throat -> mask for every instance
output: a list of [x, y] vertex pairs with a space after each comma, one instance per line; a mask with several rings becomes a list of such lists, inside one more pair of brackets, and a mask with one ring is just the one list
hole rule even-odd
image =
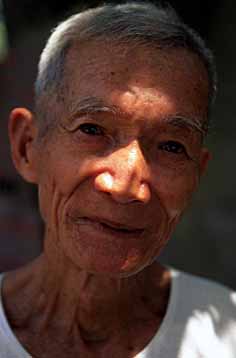
[[[133, 357], [147, 345], [156, 333], [164, 317], [169, 297], [170, 285], [169, 275], [154, 266], [146, 269], [133, 277], [124, 278], [121, 280], [94, 276], [94, 275], [76, 271], [74, 275], [65, 274], [60, 276], [44, 275], [45, 265], [41, 268], [42, 273], [40, 277], [38, 267], [35, 263], [35, 270], [32, 266], [17, 274], [8, 274], [4, 280], [3, 291], [4, 305], [8, 319], [18, 339], [29, 352], [35, 353], [34, 356], [52, 357], [49, 352], [48, 356], [41, 352], [50, 340], [58, 357], [76, 356], [89, 357]], [[113, 353], [121, 350], [120, 354]], [[66, 353], [62, 352], [66, 348]]]
[[78, 327], [81, 338], [85, 343], [90, 344], [104, 344], [111, 340], [113, 336], [119, 332], [122, 319], [124, 312], [124, 308], [127, 313], [127, 311], [122, 304], [121, 306], [118, 301], [107, 302], [102, 299], [96, 300], [93, 298], [89, 303], [89, 299], [87, 299], [87, 304], [85, 307], [81, 301], [78, 310]]

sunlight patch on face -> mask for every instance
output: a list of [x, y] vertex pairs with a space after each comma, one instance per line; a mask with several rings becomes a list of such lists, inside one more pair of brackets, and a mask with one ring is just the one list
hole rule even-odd
[[153, 88], [146, 88], [138, 86], [133, 85], [129, 85], [129, 89], [121, 93], [118, 91], [114, 91], [112, 95], [112, 100], [119, 102], [119, 106], [122, 110], [124, 112], [128, 114], [137, 116], [142, 118], [147, 116], [155, 118], [157, 115], [157, 105], [159, 113], [162, 108], [166, 111], [170, 113], [174, 110], [174, 107], [170, 97], [166, 94], [161, 92]]
[[129, 267], [135, 267], [138, 262], [139, 262], [140, 258], [140, 256], [137, 249], [132, 249], [124, 263], [122, 267], [121, 266], [121, 271], [125, 271], [129, 269], [131, 268]]
[[106, 190], [111, 190], [113, 185], [113, 179], [110, 173], [106, 172], [104, 172], [97, 176], [95, 180], [95, 185], [97, 190], [103, 190], [101, 189], [106, 188]]

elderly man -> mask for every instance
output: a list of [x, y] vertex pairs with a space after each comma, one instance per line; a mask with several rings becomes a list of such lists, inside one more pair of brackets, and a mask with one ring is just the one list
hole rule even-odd
[[61, 358], [67, 357], [97, 358], [231, 358], [236, 357], [236, 301], [233, 292], [219, 285], [163, 266], [157, 261], [160, 251], [166, 244], [189, 203], [209, 160], [209, 151], [202, 145], [208, 122], [208, 116], [215, 94], [215, 73], [211, 54], [197, 34], [182, 23], [173, 10], [146, 3], [132, 2], [122, 5], [106, 5], [74, 15], [58, 26], [50, 37], [41, 57], [36, 85], [35, 114], [23, 108], [13, 110], [10, 117], [9, 130], [13, 160], [18, 171], [25, 180], [38, 186], [40, 211], [45, 224], [45, 243], [43, 253], [32, 263], [16, 271], [1, 275], [0, 340], [0, 358], [26, 357]]

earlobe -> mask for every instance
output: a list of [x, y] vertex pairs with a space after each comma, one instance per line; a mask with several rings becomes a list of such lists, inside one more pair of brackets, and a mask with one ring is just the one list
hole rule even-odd
[[205, 175], [205, 173], [207, 169], [209, 160], [211, 159], [211, 154], [207, 148], [202, 148], [201, 156], [200, 161], [200, 167], [199, 165], [200, 173], [200, 178], [204, 173]]
[[13, 161], [16, 168], [20, 175], [27, 181], [33, 183], [37, 183], [36, 157], [35, 142], [37, 135], [37, 128], [35, 123], [34, 116], [30, 111], [24, 108], [17, 108], [11, 111], [9, 121], [8, 130], [11, 148], [11, 152]]

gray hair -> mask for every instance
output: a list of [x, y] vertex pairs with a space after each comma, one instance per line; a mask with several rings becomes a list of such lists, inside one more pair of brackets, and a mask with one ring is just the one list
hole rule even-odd
[[94, 39], [112, 39], [116, 40], [121, 44], [133, 42], [137, 44], [141, 44], [155, 46], [161, 49], [170, 48], [185, 48], [197, 54], [205, 66], [208, 74], [209, 84], [209, 110], [214, 102], [216, 91], [216, 72], [212, 52], [205, 46], [204, 42], [196, 32], [183, 23], [174, 10], [169, 6], [164, 7], [147, 2], [139, 1], [131, 1], [121, 5], [109, 4], [87, 10], [72, 16], [57, 26], [52, 33], [41, 55], [38, 67], [38, 73], [35, 85], [35, 89], [36, 109], [37, 103], [42, 97], [50, 98], [52, 95], [60, 98], [63, 91], [63, 77], [65, 73], [66, 61], [66, 55], [73, 44], [88, 42]]

